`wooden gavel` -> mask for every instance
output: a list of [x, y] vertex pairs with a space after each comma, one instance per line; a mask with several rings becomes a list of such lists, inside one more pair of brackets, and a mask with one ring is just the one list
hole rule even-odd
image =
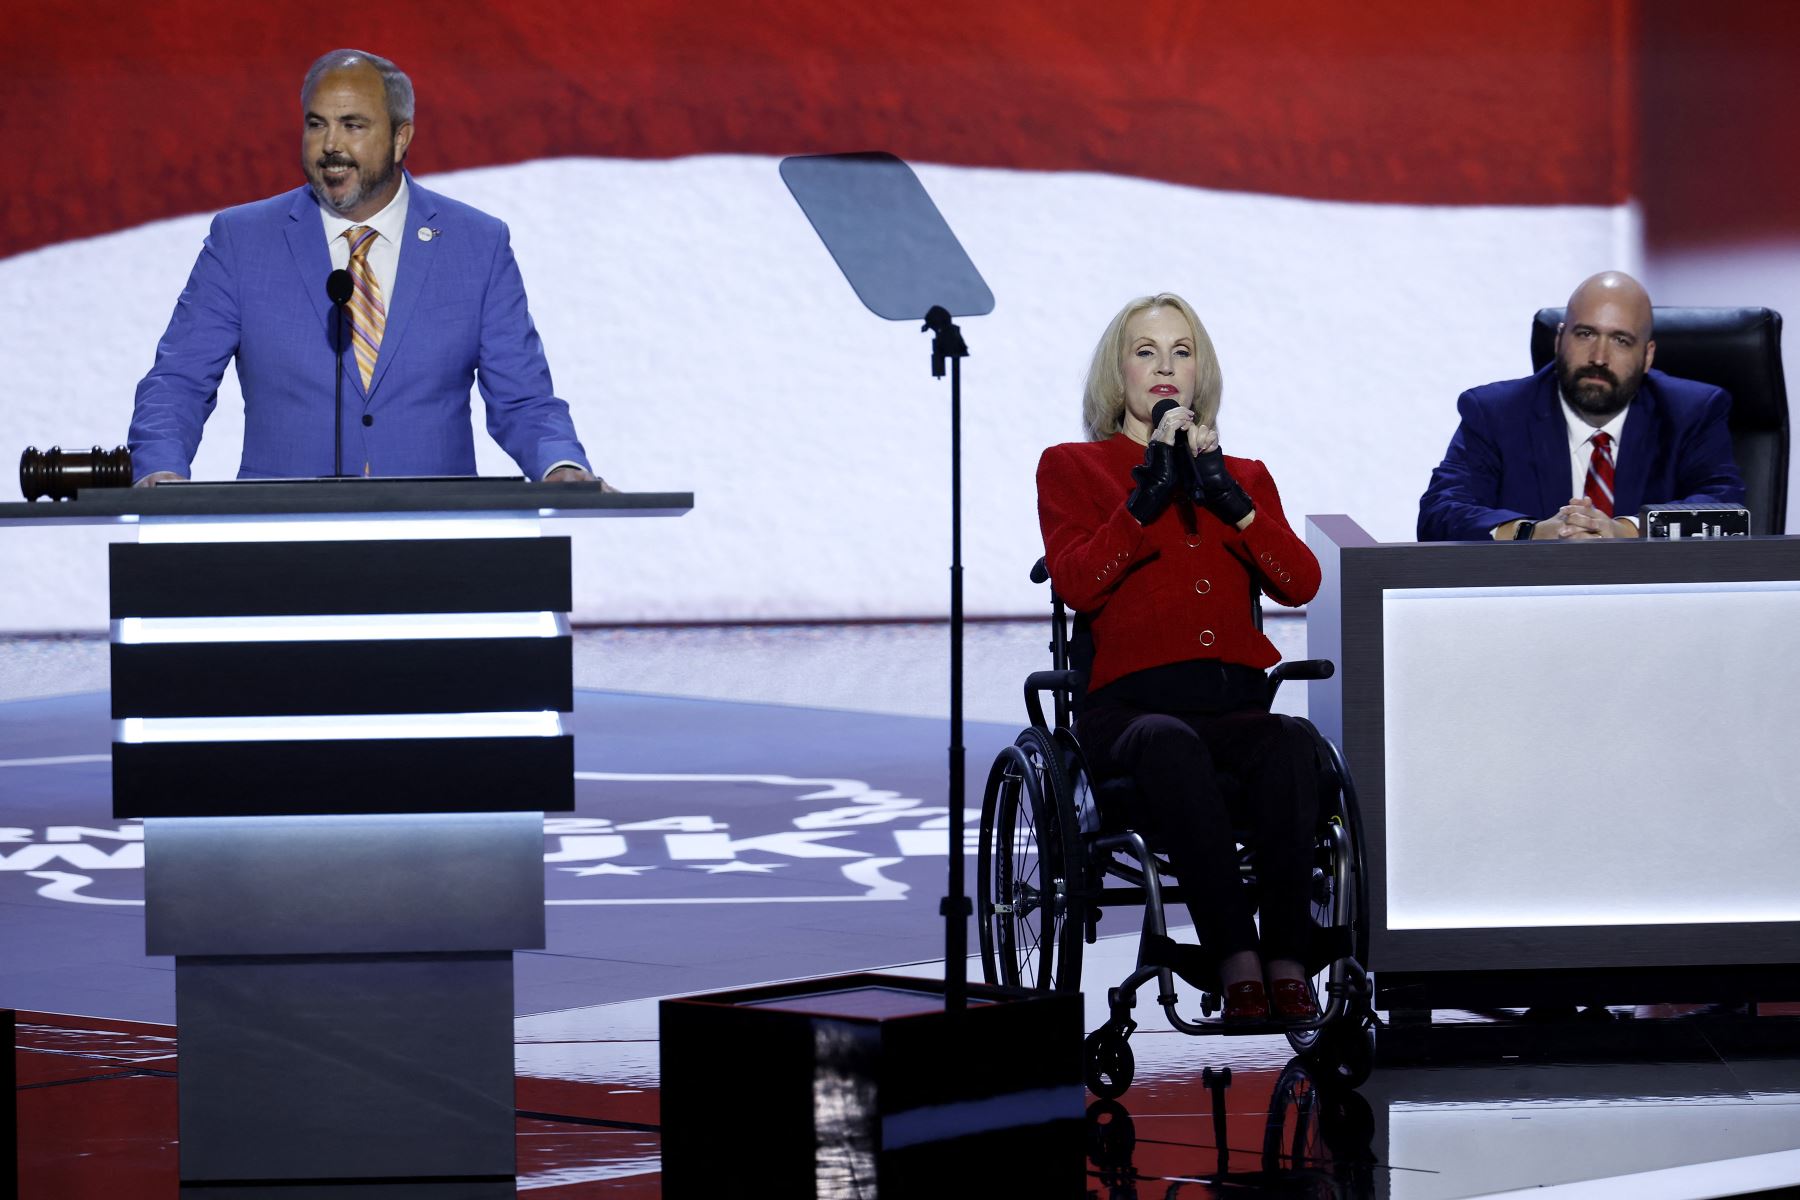
[[23, 452], [20, 462], [20, 487], [25, 500], [34, 501], [40, 497], [56, 500], [70, 500], [82, 489], [128, 487], [133, 483], [129, 448], [121, 446], [109, 452], [96, 445], [87, 451], [66, 451], [55, 445], [46, 452], [30, 446]]

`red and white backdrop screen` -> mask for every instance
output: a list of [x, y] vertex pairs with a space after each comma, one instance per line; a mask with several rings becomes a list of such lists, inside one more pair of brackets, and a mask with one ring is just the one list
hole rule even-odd
[[[0, 55], [0, 130], [16, 167], [0, 196], [0, 356], [9, 375], [0, 450], [122, 442], [132, 398], [214, 212], [298, 185], [299, 78], [315, 55], [347, 42], [395, 59], [415, 80], [419, 115], [410, 168], [426, 184], [507, 220], [556, 381], [601, 472], [628, 490], [694, 489], [697, 509], [678, 521], [610, 522], [578, 532], [580, 620], [876, 617], [942, 613], [948, 543], [948, 402], [918, 330], [864, 312], [778, 180], [782, 155], [880, 147], [910, 160], [997, 295], [994, 314], [965, 322], [965, 556], [972, 613], [1037, 613], [1034, 463], [1045, 444], [1079, 437], [1079, 390], [1093, 341], [1124, 300], [1156, 290], [1184, 293], [1206, 321], [1224, 364], [1224, 446], [1269, 463], [1289, 514], [1350, 512], [1383, 539], [1410, 538], [1417, 500], [1455, 425], [1454, 397], [1468, 385], [1526, 374], [1529, 315], [1603, 267], [1645, 270], [1639, 148], [1648, 10], [1626, 0], [1528, 0], [1514, 5], [1154, 0], [1121, 8], [1034, 0], [876, 5], [811, 0], [470, 4], [395, 0], [360, 13], [353, 37], [308, 3], [101, 2], [34, 5], [11, 17]], [[1, 545], [0, 629], [81, 628], [104, 621], [97, 576], [93, 534], [9, 531]], [[224, 479], [235, 473], [243, 403], [229, 372], [194, 473]], [[481, 434], [483, 470], [514, 469]]]

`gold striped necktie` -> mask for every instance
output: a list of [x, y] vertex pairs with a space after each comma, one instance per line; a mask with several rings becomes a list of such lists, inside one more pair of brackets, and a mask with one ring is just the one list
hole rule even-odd
[[383, 335], [386, 314], [379, 284], [367, 259], [367, 252], [378, 232], [371, 227], [358, 225], [346, 230], [342, 235], [350, 245], [349, 269], [355, 287], [349, 304], [352, 330], [352, 342], [365, 392], [371, 383]]

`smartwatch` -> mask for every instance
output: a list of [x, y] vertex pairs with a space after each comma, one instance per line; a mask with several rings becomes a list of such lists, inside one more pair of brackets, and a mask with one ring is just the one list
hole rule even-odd
[[1531, 540], [1536, 526], [1539, 522], [1529, 519], [1523, 519], [1516, 525], [1513, 540]]

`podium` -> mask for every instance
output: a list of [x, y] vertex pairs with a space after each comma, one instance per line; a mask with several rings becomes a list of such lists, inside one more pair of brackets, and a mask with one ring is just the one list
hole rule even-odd
[[573, 708], [570, 539], [541, 536], [541, 517], [676, 516], [692, 507], [691, 494], [604, 494], [598, 484], [535, 484], [512, 480], [329, 480], [182, 485], [86, 493], [65, 504], [0, 504], [0, 523], [135, 523], [139, 541], [110, 546], [114, 817], [145, 822], [147, 953], [176, 957], [181, 1181], [220, 1195], [298, 1184], [408, 1184], [511, 1195], [513, 1149], [512, 950], [544, 946], [542, 813], [574, 808], [574, 747], [561, 716]]

